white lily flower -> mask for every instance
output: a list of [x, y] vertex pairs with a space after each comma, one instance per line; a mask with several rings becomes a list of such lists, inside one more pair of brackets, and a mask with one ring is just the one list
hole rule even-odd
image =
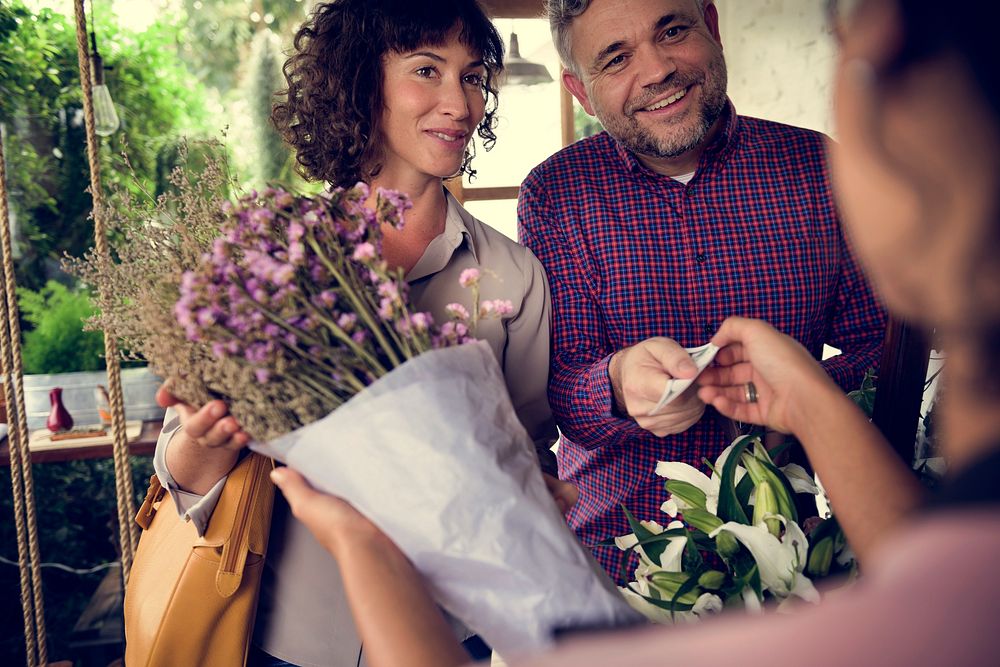
[[667, 547], [662, 553], [660, 557], [660, 566], [664, 571], [671, 572], [681, 572], [683, 555], [688, 538], [684, 537], [671, 538]]
[[756, 593], [749, 587], [745, 587], [741, 592], [741, 596], [743, 600], [745, 609], [749, 613], [754, 614], [758, 614], [762, 612], [762, 604]]
[[808, 542], [800, 527], [793, 522], [788, 522], [780, 515], [767, 514], [765, 518], [778, 518], [785, 527], [785, 532], [781, 539], [771, 534], [763, 521], [753, 527], [735, 522], [728, 522], [710, 533], [709, 537], [715, 537], [721, 531], [729, 532], [749, 550], [756, 561], [763, 586], [778, 598], [783, 598], [794, 595], [810, 602], [819, 602], [819, 595], [812, 583], [802, 572], [806, 562], [808, 550]]
[[[706, 510], [713, 514], [717, 513], [721, 476], [713, 472], [711, 476], [706, 475], [694, 467], [682, 462], [670, 462], [658, 461], [655, 470], [655, 474], [670, 480], [677, 480], [689, 483], [698, 488], [706, 494]], [[719, 456], [714, 465], [714, 470], [721, 471], [734, 445], [730, 444]], [[690, 508], [684, 501], [673, 497], [671, 498], [679, 512]], [[737, 484], [746, 473], [744, 468], [737, 466], [735, 480]]]
[[[617, 537], [614, 540], [616, 545], [620, 550], [625, 551], [629, 550], [639, 542], [638, 537], [633, 533], [629, 533], [625, 535]], [[664, 527], [655, 521], [640, 520], [639, 524], [651, 533], [657, 535], [664, 531]], [[642, 547], [639, 547], [638, 551], [643, 555]]]
[[654, 623], [663, 624], [671, 624], [673, 619], [669, 610], [658, 607], [649, 602], [639, 594], [630, 588], [622, 587], [618, 587], [621, 593], [628, 604], [635, 610]]
[[[661, 570], [671, 572], [681, 572], [683, 553], [688, 538], [684, 536], [668, 537], [668, 544], [660, 556], [658, 564], [652, 562], [644, 547], [640, 546], [634, 549], [641, 559], [636, 571], [636, 577], [640, 578], [649, 572]], [[665, 527], [654, 521], [640, 521], [639, 523], [651, 533], [657, 536], [667, 530], [671, 530], [685, 527], [683, 522], [674, 520]], [[615, 546], [624, 552], [631, 549], [640, 542], [634, 532], [614, 538]]]
[[629, 605], [635, 610], [654, 623], [668, 625], [684, 622], [697, 621], [698, 617], [691, 611], [679, 611], [671, 613], [671, 611], [657, 606], [651, 603], [634, 590], [626, 587], [619, 587], [619, 590]]
[[720, 613], [723, 609], [723, 601], [718, 595], [711, 593], [703, 593], [696, 601], [691, 611], [695, 615], [701, 617]]
[[797, 464], [791, 463], [780, 468], [781, 472], [785, 475], [795, 493], [806, 493], [814, 495], [819, 494], [819, 489], [812, 478], [803, 467]]
[[668, 500], [663, 503], [660, 508], [662, 512], [663, 512], [672, 518], [676, 517], [679, 512], [679, 508], [677, 502], [671, 496]]
[[615, 537], [614, 540], [616, 547], [622, 551], [626, 551], [630, 549], [638, 543], [638, 538], [632, 533], [621, 536]]

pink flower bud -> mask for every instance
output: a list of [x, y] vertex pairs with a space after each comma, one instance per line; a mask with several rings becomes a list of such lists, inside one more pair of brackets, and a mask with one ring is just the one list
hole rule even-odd
[[467, 288], [478, 284], [480, 277], [480, 271], [474, 268], [470, 268], [462, 271], [459, 278], [459, 282], [461, 286]]

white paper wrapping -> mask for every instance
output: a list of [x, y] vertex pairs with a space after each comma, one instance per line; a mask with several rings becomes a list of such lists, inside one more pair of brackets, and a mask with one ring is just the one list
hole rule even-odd
[[544, 486], [530, 438], [515, 415], [498, 364], [487, 344], [480, 342], [426, 353], [396, 369], [323, 419], [267, 443], [253, 443], [250, 448], [281, 460], [304, 475], [315, 487], [345, 498], [390, 536], [424, 576], [437, 602], [503, 655], [515, 655], [549, 646], [554, 628], [633, 623], [638, 617], [571, 531]]

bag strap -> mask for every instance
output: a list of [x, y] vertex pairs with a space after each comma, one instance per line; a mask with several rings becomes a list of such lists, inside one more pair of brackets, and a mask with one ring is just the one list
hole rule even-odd
[[146, 496], [135, 517], [135, 522], [144, 530], [148, 529], [157, 510], [154, 504], [162, 499], [165, 492], [156, 474], [152, 474]]
[[253, 523], [253, 519], [261, 515], [256, 506], [262, 502], [269, 502], [273, 496], [265, 485], [269, 484], [268, 476], [273, 466], [273, 460], [258, 454], [250, 454], [247, 459], [241, 486], [240, 496], [231, 530], [224, 544], [216, 579], [216, 588], [221, 597], [229, 597], [239, 589], [250, 546], [250, 535]]

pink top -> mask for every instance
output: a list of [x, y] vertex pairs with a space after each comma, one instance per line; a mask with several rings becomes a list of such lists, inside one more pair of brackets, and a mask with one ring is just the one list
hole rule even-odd
[[864, 573], [864, 577], [848, 590], [831, 592], [821, 605], [804, 607], [788, 615], [771, 613], [754, 617], [736, 616], [678, 628], [655, 627], [568, 642], [563, 648], [544, 657], [513, 663], [519, 667], [606, 667], [620, 665], [666, 666], [731, 665], [735, 667], [775, 667], [781, 665], [806, 665], [810, 667], [858, 667], [864, 665], [892, 667], [1000, 665], [1000, 514], [995, 506], [929, 514], [885, 541]]

